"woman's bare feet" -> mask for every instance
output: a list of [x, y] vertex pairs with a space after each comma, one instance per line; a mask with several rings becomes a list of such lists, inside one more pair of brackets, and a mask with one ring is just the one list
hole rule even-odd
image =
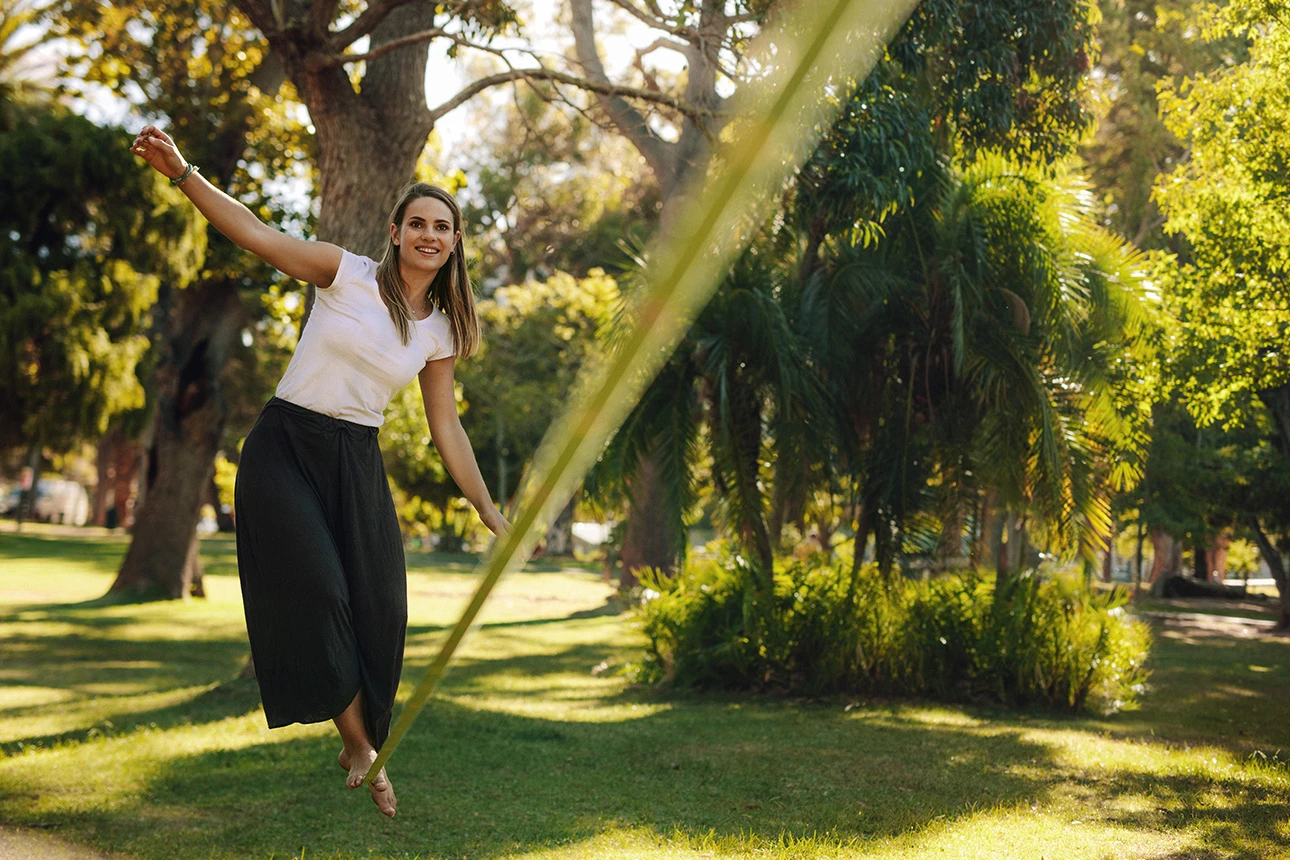
[[[368, 747], [365, 751], [353, 752], [343, 748], [338, 757], [338, 764], [347, 771], [346, 783], [347, 789], [354, 790], [363, 784], [364, 777], [377, 756], [377, 750]], [[395, 817], [397, 801], [384, 767], [368, 786], [373, 800], [383, 814], [389, 817]]]

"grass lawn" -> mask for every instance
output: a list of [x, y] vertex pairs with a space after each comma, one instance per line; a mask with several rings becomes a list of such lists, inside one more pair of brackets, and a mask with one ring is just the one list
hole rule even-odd
[[[1235, 622], [1229, 627], [1157, 618], [1153, 682], [1140, 710], [1105, 719], [906, 702], [860, 701], [793, 702], [665, 695], [632, 688], [619, 670], [638, 653], [639, 634], [595, 573], [539, 567], [504, 582], [457, 664], [390, 763], [400, 814], [386, 821], [363, 792], [345, 792], [331, 725], [265, 729], [254, 683], [235, 678], [247, 654], [231, 541], [220, 537], [204, 542], [209, 600], [169, 604], [97, 606], [126, 547], [121, 538], [0, 534], [0, 826], [35, 827], [98, 850], [143, 858], [816, 858], [1290, 858], [1290, 641]], [[403, 694], [409, 693], [474, 584], [467, 559], [410, 558], [410, 628]]]

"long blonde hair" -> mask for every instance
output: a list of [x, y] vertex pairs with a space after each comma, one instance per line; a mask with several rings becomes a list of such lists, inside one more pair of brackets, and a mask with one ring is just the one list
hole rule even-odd
[[[436, 274], [427, 291], [427, 296], [448, 318], [457, 357], [466, 358], [475, 352], [479, 343], [479, 325], [472, 287], [466, 263], [462, 240], [458, 234], [450, 258]], [[416, 317], [404, 291], [404, 282], [399, 269], [399, 249], [390, 235], [383, 257], [378, 264], [376, 276], [380, 294], [404, 344], [409, 342], [411, 335], [410, 321]], [[438, 199], [446, 204], [452, 213], [454, 235], [461, 232], [462, 217], [460, 208], [452, 195], [440, 187], [418, 182], [410, 185], [403, 190], [391, 214], [389, 223], [401, 228], [406, 208], [412, 200], [427, 197]]]

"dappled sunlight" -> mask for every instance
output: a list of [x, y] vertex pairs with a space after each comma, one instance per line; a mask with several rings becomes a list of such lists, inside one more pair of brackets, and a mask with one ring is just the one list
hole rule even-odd
[[[1285, 838], [1290, 781], [1270, 739], [1283, 734], [1284, 641], [1239, 640], [1238, 650], [1171, 642], [1157, 656], [1158, 671], [1140, 712], [1097, 718], [861, 698], [811, 702], [669, 693], [633, 687], [623, 669], [640, 655], [641, 633], [595, 574], [526, 573], [503, 581], [497, 610], [473, 634], [389, 767], [402, 802], [394, 824], [378, 819], [364, 793], [344, 791], [330, 724], [266, 729], [254, 681], [235, 678], [248, 652], [234, 578], [221, 578], [213, 601], [100, 607], [12, 600], [0, 621], [6, 656], [0, 710], [0, 818], [20, 825], [53, 825], [115, 851], [149, 857], [227, 857], [307, 856], [312, 858], [389, 857], [553, 858], [708, 857], [853, 858], [1002, 857], [1095, 858], [1271, 857]], [[410, 577], [412, 599], [402, 702], [473, 586], [472, 575], [417, 572]]]

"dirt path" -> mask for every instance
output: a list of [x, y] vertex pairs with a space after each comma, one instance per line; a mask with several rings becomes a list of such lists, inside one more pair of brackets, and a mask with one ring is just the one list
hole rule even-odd
[[1160, 625], [1164, 628], [1162, 635], [1187, 638], [1225, 637], [1240, 638], [1258, 638], [1285, 634], [1274, 632], [1275, 620], [1264, 618], [1250, 618], [1218, 615], [1198, 612], [1142, 611], [1136, 614]]

